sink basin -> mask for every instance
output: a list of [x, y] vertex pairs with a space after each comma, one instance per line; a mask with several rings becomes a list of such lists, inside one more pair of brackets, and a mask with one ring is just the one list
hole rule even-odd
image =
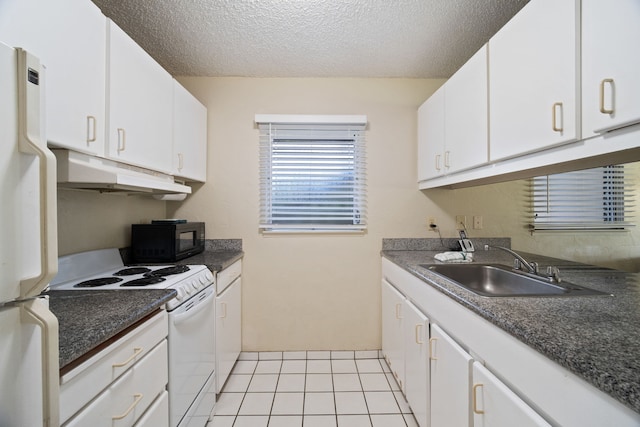
[[508, 267], [497, 264], [437, 264], [435, 265], [420, 265], [436, 274], [448, 279], [470, 291], [482, 296], [497, 297], [553, 296], [608, 295], [603, 292], [586, 288], [567, 282], [553, 283], [542, 278], [537, 278], [527, 274], [518, 272]]

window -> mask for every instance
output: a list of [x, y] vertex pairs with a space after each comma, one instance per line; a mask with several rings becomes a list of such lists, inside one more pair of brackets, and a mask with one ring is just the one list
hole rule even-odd
[[367, 116], [302, 116], [256, 115], [260, 135], [260, 228], [265, 232], [362, 232], [366, 227], [366, 170], [364, 136]]
[[531, 230], [620, 230], [630, 226], [634, 197], [630, 176], [626, 173], [624, 165], [615, 165], [546, 176], [531, 178], [532, 221], [530, 226]]

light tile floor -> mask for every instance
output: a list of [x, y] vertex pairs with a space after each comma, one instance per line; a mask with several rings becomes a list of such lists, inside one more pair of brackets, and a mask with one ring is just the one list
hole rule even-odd
[[278, 352], [242, 353], [217, 401], [213, 418], [206, 427], [409, 427], [418, 427], [411, 411], [385, 361], [381, 359], [378, 351], [322, 351], [310, 352]]

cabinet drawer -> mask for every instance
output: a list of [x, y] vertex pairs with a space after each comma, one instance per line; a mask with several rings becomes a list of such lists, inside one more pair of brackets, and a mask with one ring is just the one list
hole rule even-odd
[[112, 427], [131, 426], [145, 411], [164, 390], [168, 381], [167, 352], [167, 343], [164, 339], [159, 345], [154, 348], [137, 363], [117, 380], [106, 388], [101, 394], [67, 423], [65, 427], [79, 426], [106, 427]]
[[241, 275], [242, 267], [242, 260], [239, 260], [234, 263], [228, 267], [221, 271], [217, 273], [217, 281], [216, 285], [218, 294], [222, 293], [235, 279]]
[[60, 421], [66, 420], [79, 410], [132, 366], [167, 336], [168, 330], [167, 312], [163, 311], [131, 332], [127, 334], [68, 373], [61, 377], [60, 396]]
[[135, 424], [135, 427], [168, 427], [169, 423], [169, 418], [168, 393], [165, 389], [156, 399], [149, 408]]

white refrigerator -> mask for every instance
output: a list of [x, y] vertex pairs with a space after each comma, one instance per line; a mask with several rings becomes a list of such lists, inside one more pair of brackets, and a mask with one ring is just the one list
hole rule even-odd
[[47, 299], [39, 296], [57, 272], [56, 164], [54, 155], [47, 149], [44, 131], [44, 68], [35, 57], [23, 50], [0, 44], [0, 382], [0, 427], [59, 426], [59, 392], [58, 321], [49, 310]]

